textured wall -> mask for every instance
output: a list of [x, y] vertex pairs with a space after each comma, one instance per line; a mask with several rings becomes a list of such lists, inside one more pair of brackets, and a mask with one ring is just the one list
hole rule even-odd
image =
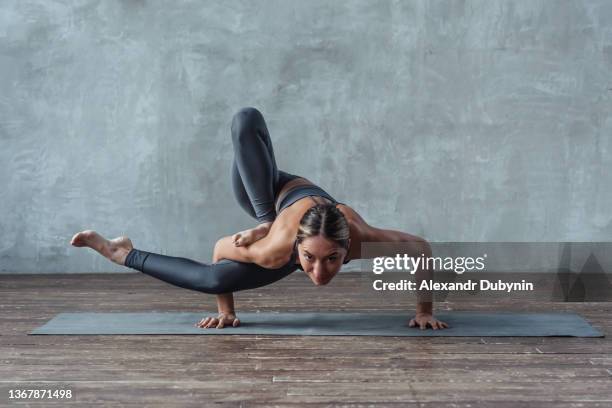
[[434, 241], [612, 241], [612, 1], [597, 1], [218, 1], [210, 2], [96, 1], [58, 2], [17, 0], [0, 2], [0, 271], [39, 272], [127, 271], [89, 250], [69, 246], [73, 233], [90, 227], [109, 237], [128, 234], [139, 249], [209, 261], [215, 239], [255, 224], [234, 201], [229, 176], [232, 154], [229, 128], [232, 114], [242, 106], [256, 106], [267, 119], [280, 169], [312, 179], [341, 201], [351, 204], [370, 224], [417, 234]]

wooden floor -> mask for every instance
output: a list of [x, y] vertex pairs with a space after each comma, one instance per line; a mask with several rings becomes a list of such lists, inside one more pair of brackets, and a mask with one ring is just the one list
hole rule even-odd
[[[27, 336], [28, 332], [62, 312], [91, 311], [182, 311], [215, 310], [214, 297], [175, 287], [140, 273], [115, 274], [0, 275], [0, 406], [51, 406], [49, 402], [14, 403], [9, 400], [7, 390], [17, 388], [72, 389], [76, 401], [60, 406], [233, 406], [256, 407], [283, 406], [331, 406], [462, 407], [484, 406], [504, 407], [612, 407], [612, 343], [611, 338], [446, 338], [315, 336], [168, 336], [132, 335], [110, 336]], [[353, 273], [341, 273], [327, 287], [317, 288], [302, 274], [296, 273], [281, 281], [259, 290], [239, 292], [235, 295], [238, 311], [324, 311], [411, 310], [413, 305], [392, 300], [383, 304], [380, 299], [363, 297]], [[606, 334], [612, 332], [612, 303], [497, 302], [493, 305], [469, 303], [440, 303], [438, 309], [454, 310], [577, 311]]]

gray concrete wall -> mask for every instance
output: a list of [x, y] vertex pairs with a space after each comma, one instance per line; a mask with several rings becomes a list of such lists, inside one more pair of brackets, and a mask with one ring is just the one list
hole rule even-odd
[[127, 234], [140, 249], [209, 262], [215, 240], [255, 224], [234, 201], [229, 176], [232, 153], [229, 127], [232, 114], [245, 105], [261, 109], [271, 132], [279, 168], [312, 179], [341, 201], [349, 203], [372, 225], [406, 231], [436, 241], [612, 241], [612, 1], [597, 1], [198, 1], [182, 2], [130, 1], [24, 2], [16, 0], [0, 4], [0, 272], [72, 272], [133, 271], [111, 263], [90, 250], [71, 247], [68, 241], [76, 231], [92, 228], [109, 237]]

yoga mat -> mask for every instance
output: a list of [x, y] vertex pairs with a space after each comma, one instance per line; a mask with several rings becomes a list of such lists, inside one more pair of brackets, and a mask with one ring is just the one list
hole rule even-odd
[[59, 314], [45, 324], [33, 330], [30, 334], [147, 334], [151, 335], [178, 334], [225, 335], [237, 334], [306, 335], [431, 336], [508, 336], [531, 337], [548, 336], [603, 337], [603, 334], [591, 326], [585, 319], [574, 313], [522, 313], [500, 312], [492, 313], [455, 311], [436, 314], [437, 318], [448, 323], [452, 327], [441, 330], [422, 330], [405, 326], [412, 314], [397, 312], [392, 313], [306, 312], [241, 312], [237, 314], [242, 324], [238, 327], [226, 327], [222, 329], [203, 329], [193, 326], [204, 317], [217, 315], [204, 312], [185, 312], [95, 313], [87, 312]]

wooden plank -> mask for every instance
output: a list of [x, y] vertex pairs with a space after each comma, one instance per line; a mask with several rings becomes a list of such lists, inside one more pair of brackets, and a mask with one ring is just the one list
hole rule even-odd
[[[302, 406], [357, 405], [439, 407], [494, 406], [500, 408], [521, 406], [558, 407], [607, 407], [612, 405], [612, 340], [572, 338], [423, 338], [343, 336], [153, 336], [131, 335], [107, 336], [27, 336], [29, 331], [61, 312], [88, 311], [180, 311], [215, 310], [215, 297], [177, 288], [138, 273], [108, 274], [0, 275], [0, 382], [0, 406], [8, 388], [31, 381], [67, 380], [76, 389], [80, 404], [90, 406], [136, 404], [151, 406], [201, 406], [203, 402], [223, 406]], [[408, 317], [414, 305], [404, 299], [394, 299], [383, 304], [378, 299], [361, 296], [358, 276], [343, 273], [335, 279], [335, 285], [319, 290], [304, 276], [295, 274], [271, 286], [235, 294], [238, 311], [406, 311]], [[532, 300], [520, 303], [496, 298], [493, 302], [447, 302], [436, 306], [441, 310], [567, 311], [579, 313], [605, 332], [612, 332], [612, 303], [569, 303]]]

